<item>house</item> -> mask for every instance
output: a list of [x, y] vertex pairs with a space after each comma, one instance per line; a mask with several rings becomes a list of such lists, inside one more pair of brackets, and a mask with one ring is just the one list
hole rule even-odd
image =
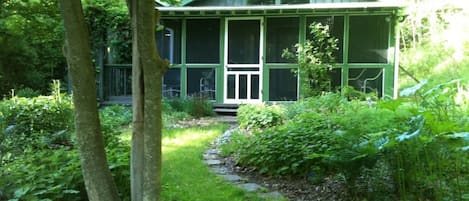
[[[303, 43], [310, 37], [308, 27], [313, 21], [328, 25], [333, 36], [338, 39], [339, 50], [335, 52], [336, 62], [330, 74], [332, 78], [331, 87], [352, 86], [358, 90], [366, 92], [373, 92], [382, 97], [397, 97], [397, 91], [399, 39], [398, 26], [401, 5], [395, 1], [359, 0], [183, 0], [180, 6], [172, 7], [156, 0], [161, 15], [161, 29], [157, 35], [157, 44], [160, 55], [170, 61], [171, 67], [164, 77], [163, 92], [166, 97], [184, 97], [201, 94], [219, 104], [255, 103], [269, 101], [293, 101], [299, 98], [298, 78], [292, 70], [297, 68], [297, 64], [282, 57], [283, 49], [292, 47], [297, 43]], [[110, 77], [101, 93], [109, 100], [130, 95], [130, 67], [116, 65], [107, 67], [105, 77]]]

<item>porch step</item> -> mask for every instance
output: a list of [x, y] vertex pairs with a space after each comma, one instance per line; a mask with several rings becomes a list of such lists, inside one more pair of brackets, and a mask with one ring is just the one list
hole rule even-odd
[[215, 111], [217, 114], [224, 115], [236, 116], [237, 110], [239, 106], [238, 104], [213, 104], [214, 113]]

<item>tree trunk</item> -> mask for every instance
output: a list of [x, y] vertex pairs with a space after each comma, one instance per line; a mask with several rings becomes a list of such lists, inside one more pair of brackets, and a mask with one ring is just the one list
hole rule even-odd
[[161, 99], [162, 81], [162, 75], [169, 65], [160, 58], [157, 53], [155, 37], [155, 29], [158, 19], [155, 15], [154, 5], [154, 1], [150, 0], [127, 0], [131, 17], [133, 36], [133, 94], [134, 126], [132, 141], [132, 201], [156, 201], [160, 200], [161, 188], [161, 168], [162, 164], [161, 155], [162, 121], [161, 115], [162, 109]]
[[108, 167], [101, 130], [97, 107], [97, 102], [95, 74], [91, 60], [91, 54], [89, 42], [88, 30], [85, 25], [81, 2], [80, 0], [60, 0], [60, 8], [64, 21], [66, 41], [65, 39], [66, 48], [65, 51], [72, 81], [73, 101], [75, 108], [75, 126], [83, 176], [89, 200], [94, 201], [119, 201], [118, 192]]
[[136, 24], [137, 22], [137, 17], [133, 15], [136, 11], [136, 1], [131, 2], [127, 0], [127, 4], [131, 18], [132, 31], [132, 64], [132, 96], [133, 118], [133, 126], [131, 142], [131, 201], [143, 201], [143, 187], [144, 143], [144, 138], [143, 134], [144, 130], [144, 112], [143, 108], [144, 103], [143, 100], [144, 96], [143, 85], [143, 70], [138, 49], [137, 30]]

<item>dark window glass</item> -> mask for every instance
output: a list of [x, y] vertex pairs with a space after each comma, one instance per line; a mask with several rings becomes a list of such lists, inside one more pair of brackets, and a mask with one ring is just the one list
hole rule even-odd
[[165, 28], [156, 33], [157, 37], [157, 45], [158, 51], [161, 57], [169, 60], [171, 64], [181, 64], [181, 20], [177, 19], [166, 19], [161, 21], [161, 25]]
[[299, 18], [267, 18], [266, 49], [266, 53], [267, 63], [280, 63], [295, 62], [293, 61], [289, 61], [281, 56], [284, 49], [287, 48], [292, 50], [294, 46], [298, 43], [299, 39]]
[[249, 5], [270, 5], [275, 4], [275, 0], [248, 0], [247, 3]]
[[235, 84], [236, 80], [235, 75], [228, 75], [227, 86], [227, 98], [231, 99], [235, 99]]
[[385, 20], [386, 16], [351, 16], [350, 20], [349, 55], [349, 63], [387, 63], [388, 33], [389, 35], [389, 23]]
[[215, 69], [213, 68], [202, 68], [200, 69], [187, 69], [187, 92], [189, 96], [194, 95], [202, 95], [207, 98], [211, 100], [215, 100]]
[[370, 92], [376, 93], [377, 96], [380, 97], [382, 96], [382, 90], [383, 84], [382, 86], [383, 78], [383, 69], [379, 68], [364, 68], [362, 69], [349, 69], [349, 82], [348, 84], [353, 87], [357, 90], [367, 93], [372, 93]]
[[259, 46], [260, 20], [231, 20], [228, 24], [228, 64], [259, 64]]
[[311, 1], [307, 0], [281, 0], [281, 3], [284, 4], [303, 4], [308, 3]]
[[251, 99], [259, 99], [259, 75], [251, 75]]
[[270, 69], [269, 92], [269, 100], [274, 101], [290, 101], [297, 100], [297, 76], [289, 69]]
[[343, 45], [344, 23], [344, 17], [342, 16], [320, 16], [316, 17], [308, 17], [307, 20], [307, 39], [310, 40], [314, 40], [314, 39], [310, 33], [310, 30], [309, 25], [313, 22], [318, 22], [324, 25], [328, 25], [329, 27], [330, 33], [334, 38], [338, 39], [338, 41], [337, 45], [339, 49], [338, 50], [334, 52], [334, 56], [337, 63], [343, 63]]
[[171, 98], [172, 97], [180, 97], [180, 69], [178, 68], [171, 68], [173, 69], [169, 69], [164, 75], [163, 82], [163, 96]]
[[339, 68], [333, 68], [329, 73], [329, 74], [331, 81], [331, 90], [333, 91], [340, 90], [341, 86], [341, 74], [342, 76], [341, 70], [343, 69]]
[[247, 75], [239, 75], [239, 99], [247, 99]]
[[219, 47], [220, 25], [220, 19], [191, 19], [187, 21], [186, 33], [187, 37], [186, 47], [187, 55], [187, 63], [219, 63]]

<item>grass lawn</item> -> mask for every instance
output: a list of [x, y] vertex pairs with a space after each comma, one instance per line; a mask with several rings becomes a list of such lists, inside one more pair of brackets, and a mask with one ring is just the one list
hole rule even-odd
[[227, 125], [214, 125], [214, 126], [191, 128], [165, 129], [163, 135], [164, 135], [162, 144], [163, 156], [163, 170], [162, 174], [163, 184], [162, 200], [167, 201], [259, 201], [264, 200], [251, 193], [245, 192], [239, 189], [232, 184], [226, 182], [214, 174], [210, 172], [207, 166], [203, 161], [202, 155], [208, 148], [209, 143], [213, 141], [216, 137], [220, 135], [227, 129]]

